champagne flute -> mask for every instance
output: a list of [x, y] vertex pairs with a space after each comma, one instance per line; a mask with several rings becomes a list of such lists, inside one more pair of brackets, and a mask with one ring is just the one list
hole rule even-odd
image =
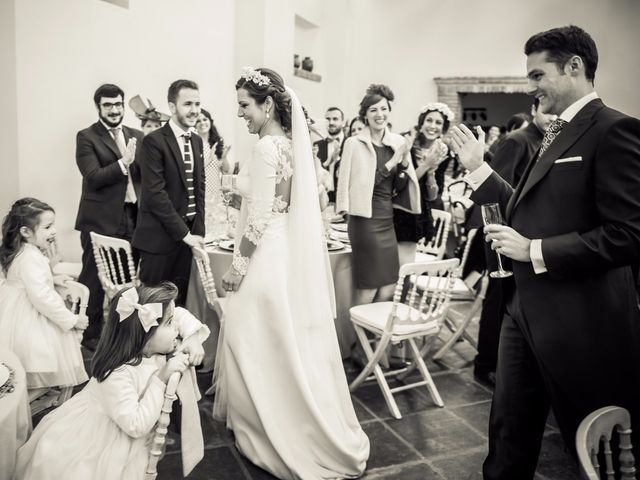
[[233, 174], [221, 174], [221, 187], [223, 198], [223, 202], [226, 208], [226, 217], [227, 225], [229, 222], [229, 207], [232, 199], [233, 183]]
[[[496, 224], [501, 225], [505, 224], [501, 214], [500, 208], [498, 203], [490, 203], [488, 204], [483, 204], [481, 207], [482, 216], [484, 225]], [[513, 275], [512, 271], [507, 271], [503, 269], [501, 258], [500, 254], [496, 251], [498, 266], [498, 270], [490, 273], [490, 277], [495, 278], [505, 278]]]

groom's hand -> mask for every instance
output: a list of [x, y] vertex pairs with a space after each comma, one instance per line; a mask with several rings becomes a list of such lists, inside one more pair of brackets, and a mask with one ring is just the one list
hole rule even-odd
[[524, 237], [517, 232], [513, 228], [503, 225], [492, 224], [484, 226], [485, 238], [491, 244], [491, 248], [502, 255], [517, 261], [524, 262], [531, 262], [530, 251], [531, 240]]
[[485, 146], [485, 134], [481, 127], [475, 127], [478, 134], [477, 140], [470, 128], [461, 123], [459, 126], [452, 126], [450, 138], [451, 140], [450, 144], [453, 150], [457, 155], [464, 167], [471, 172], [481, 166], [484, 160]]

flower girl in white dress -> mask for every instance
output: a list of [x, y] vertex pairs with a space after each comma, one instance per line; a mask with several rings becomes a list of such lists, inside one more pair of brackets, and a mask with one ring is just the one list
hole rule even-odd
[[334, 321], [335, 313], [333, 285], [322, 225], [310, 138], [303, 111], [293, 91], [285, 87], [279, 74], [267, 69], [246, 69], [236, 86], [240, 117], [246, 120], [249, 132], [260, 136], [250, 161], [244, 163], [236, 181], [238, 191], [243, 197], [232, 267], [223, 277], [222, 285], [230, 293], [225, 308], [223, 331], [216, 359], [216, 386], [214, 416], [225, 421], [234, 434], [237, 448], [254, 463], [282, 479], [314, 480], [358, 477], [364, 472], [369, 454], [369, 442], [355, 415], [340, 355]]
[[[160, 414], [167, 382], [173, 372], [183, 372], [191, 363], [199, 363], [203, 355], [201, 344], [210, 331], [185, 310], [174, 306], [177, 289], [172, 283], [166, 282], [156, 287], [129, 288], [118, 293], [111, 304], [109, 316], [92, 361], [92, 378], [84, 389], [41, 420], [27, 443], [19, 449], [17, 457], [16, 480], [138, 480], [144, 478], [151, 445], [151, 434]], [[182, 351], [166, 360], [165, 356], [176, 351], [179, 335], [184, 339]]]
[[77, 334], [74, 328], [86, 328], [86, 319], [74, 314], [66, 307], [63, 298], [54, 290], [54, 279], [48, 259], [43, 252], [55, 241], [55, 212], [49, 205], [32, 198], [24, 198], [15, 202], [2, 224], [2, 243], [0, 247], [0, 265], [7, 279], [0, 281], [0, 345], [14, 352], [25, 369], [29, 394], [32, 400], [52, 387], [78, 385], [88, 379], [84, 366]]

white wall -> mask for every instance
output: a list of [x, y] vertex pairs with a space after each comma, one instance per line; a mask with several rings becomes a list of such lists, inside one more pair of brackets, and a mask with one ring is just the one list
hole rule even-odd
[[636, 27], [640, 16], [640, 2], [633, 0], [602, 1], [598, 0], [540, 0], [533, 2], [506, 0], [486, 0], [479, 2], [464, 0], [405, 0], [392, 2], [385, 0], [350, 0], [351, 20], [348, 32], [345, 92], [350, 107], [349, 114], [354, 114], [367, 86], [371, 83], [387, 83], [397, 95], [392, 120], [397, 131], [412, 124], [421, 105], [436, 98], [435, 77], [458, 76], [525, 76], [524, 44], [530, 35], [547, 29], [572, 23], [583, 28], [592, 35], [599, 48], [600, 60], [596, 81], [597, 91], [609, 105], [636, 116], [640, 115], [640, 99], [636, 93], [640, 66], [633, 52], [640, 43], [640, 30]]
[[2, 155], [0, 155], [0, 212], [0, 222], [11, 204], [19, 195], [19, 187], [18, 148], [17, 135], [18, 129], [15, 120], [17, 113], [17, 94], [15, 36], [15, 0], [2, 0], [0, 4], [0, 66], [0, 105], [2, 105], [2, 114], [0, 118], [0, 145], [2, 145]]
[[[167, 112], [166, 92], [170, 83], [177, 78], [190, 78], [200, 83], [202, 104], [212, 112], [222, 135], [230, 134], [234, 126], [233, 69], [234, 0], [188, 0], [134, 0], [128, 10], [99, 0], [20, 0], [16, 5], [16, 25], [17, 117], [20, 194], [38, 197], [56, 207], [58, 228], [63, 256], [72, 260], [80, 257], [79, 236], [73, 229], [81, 188], [81, 178], [75, 163], [75, 132], [98, 120], [92, 98], [95, 90], [102, 82], [116, 83], [125, 91], [127, 99], [138, 93], [148, 96], [160, 110]], [[139, 122], [128, 108], [124, 124], [139, 127]]]

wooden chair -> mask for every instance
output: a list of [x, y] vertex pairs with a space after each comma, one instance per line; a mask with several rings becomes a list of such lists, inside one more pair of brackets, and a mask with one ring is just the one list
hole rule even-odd
[[426, 243], [422, 240], [418, 242], [416, 257], [416, 262], [430, 261], [435, 260], [441, 260], [444, 256], [446, 250], [447, 240], [449, 233], [451, 221], [451, 214], [442, 210], [432, 209], [433, 221], [436, 229], [435, 233], [430, 241]]
[[155, 480], [157, 476], [157, 464], [164, 452], [166, 437], [170, 420], [170, 415], [173, 403], [177, 398], [176, 390], [181, 377], [181, 372], [174, 372], [168, 380], [165, 392], [164, 400], [159, 419], [156, 425], [155, 432], [153, 438], [147, 466], [145, 473], [145, 480]]
[[[388, 407], [395, 418], [402, 418], [392, 393], [418, 387], [426, 386], [435, 404], [443, 408], [444, 404], [414, 340], [418, 338], [435, 337], [439, 332], [447, 312], [454, 282], [456, 269], [459, 263], [458, 259], [446, 260], [406, 264], [401, 266], [392, 302], [380, 302], [355, 306], [350, 309], [350, 316], [358, 339], [367, 358], [367, 363], [362, 371], [350, 385], [350, 390], [354, 391], [366, 380], [375, 379], [380, 387]], [[407, 341], [414, 359], [413, 363], [422, 376], [421, 381], [390, 388], [385, 377], [401, 375], [412, 366], [383, 372], [380, 363], [389, 344], [396, 344]], [[412, 276], [417, 277], [425, 273], [437, 283], [428, 295], [425, 290], [419, 295], [415, 281], [402, 302], [405, 278]], [[367, 332], [373, 335], [377, 344], [374, 351], [367, 336]]]
[[198, 271], [208, 305], [216, 312], [220, 321], [222, 322], [225, 299], [218, 297], [216, 289], [215, 283], [210, 264], [210, 260], [205, 250], [198, 249], [194, 254], [194, 258]]
[[136, 287], [140, 284], [134, 263], [131, 246], [128, 241], [121, 239], [98, 234], [90, 231], [90, 235], [99, 278], [108, 300], [112, 299], [117, 292], [123, 288], [128, 287]]
[[[613, 406], [608, 406], [597, 410], [588, 415], [579, 425], [576, 435], [576, 447], [579, 462], [584, 480], [600, 480], [598, 454], [600, 450], [600, 443], [603, 443], [603, 453], [605, 461], [607, 480], [612, 480], [617, 477], [623, 480], [636, 480], [631, 440], [631, 424], [629, 412], [624, 408]], [[610, 443], [614, 427], [619, 435], [619, 453], [620, 473], [619, 477], [615, 476]]]
[[[73, 281], [68, 281], [60, 293], [65, 300], [69, 309], [73, 313], [86, 318], [86, 310], [90, 293], [88, 288], [83, 284]], [[60, 393], [53, 389], [50, 390], [30, 403], [32, 416], [52, 407], [57, 407], [69, 399], [73, 393], [73, 386], [69, 386], [60, 388]], [[79, 345], [82, 339], [83, 329], [74, 329], [76, 333]]]
[[[468, 233], [452, 291], [450, 305], [444, 323], [450, 333], [442, 346], [432, 357], [435, 361], [441, 358], [456, 344], [460, 337], [466, 339], [477, 351], [477, 341], [466, 331], [473, 319], [481, 310], [488, 286], [488, 278], [486, 273], [472, 271], [463, 280], [461, 276], [469, 256], [471, 245], [479, 229], [471, 229]], [[431, 291], [434, 280], [424, 275], [418, 278], [417, 283], [419, 290]]]

